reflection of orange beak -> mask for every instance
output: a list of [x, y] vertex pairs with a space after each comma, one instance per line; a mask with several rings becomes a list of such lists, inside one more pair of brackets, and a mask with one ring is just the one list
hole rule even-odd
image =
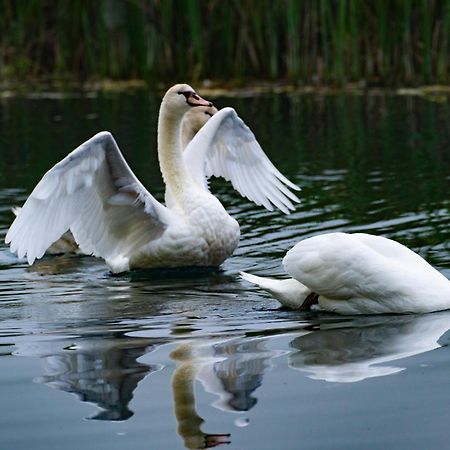
[[188, 96], [187, 101], [188, 105], [192, 107], [199, 106], [206, 106], [210, 107], [214, 105], [210, 102], [202, 98], [197, 94], [196, 93], [192, 93]]

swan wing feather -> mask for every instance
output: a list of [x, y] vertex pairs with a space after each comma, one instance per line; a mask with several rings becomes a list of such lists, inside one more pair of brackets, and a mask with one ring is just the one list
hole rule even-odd
[[100, 132], [77, 148], [45, 174], [26, 201], [9, 230], [5, 240], [19, 257], [26, 256], [29, 264], [42, 257], [49, 246], [70, 229], [76, 241], [84, 253], [102, 257], [107, 260], [136, 251], [146, 243], [159, 237], [166, 228], [165, 209], [143, 186], [133, 173], [123, 157], [112, 135], [108, 132]]
[[214, 114], [195, 136], [184, 151], [184, 158], [195, 180], [202, 186], [207, 188], [207, 179], [212, 176], [222, 177], [231, 182], [234, 188], [243, 196], [271, 211], [276, 207], [287, 214], [294, 209], [294, 203], [299, 202], [299, 198], [290, 190], [300, 190], [297, 186], [280, 173], [265, 154], [249, 127], [244, 123], [233, 108], [227, 107]]

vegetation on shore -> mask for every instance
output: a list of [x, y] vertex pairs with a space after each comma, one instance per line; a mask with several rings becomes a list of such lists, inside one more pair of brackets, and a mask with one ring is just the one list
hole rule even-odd
[[0, 0], [0, 79], [24, 79], [91, 80], [95, 79], [188, 80], [212, 79], [233, 80], [259, 79], [264, 80], [286, 79], [291, 83], [321, 85], [339, 85], [362, 80], [370, 85], [400, 85], [447, 84], [450, 80], [450, 0], [95, 0]]

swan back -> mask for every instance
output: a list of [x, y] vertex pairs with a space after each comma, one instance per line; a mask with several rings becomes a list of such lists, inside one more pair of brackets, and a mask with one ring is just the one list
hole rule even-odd
[[383, 313], [428, 312], [450, 308], [450, 281], [418, 255], [400, 243], [383, 237], [365, 234], [328, 233], [303, 240], [297, 244], [288, 252], [283, 260], [284, 269], [294, 278], [304, 284], [314, 292], [319, 294], [319, 305], [325, 309], [343, 313]]

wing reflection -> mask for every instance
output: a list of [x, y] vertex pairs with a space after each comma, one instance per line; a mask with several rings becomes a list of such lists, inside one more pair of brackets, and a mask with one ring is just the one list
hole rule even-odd
[[171, 358], [177, 361], [178, 365], [173, 374], [172, 385], [175, 415], [178, 423], [178, 431], [184, 442], [185, 447], [189, 449], [208, 448], [231, 442], [229, 433], [214, 434], [203, 433], [200, 426], [205, 422], [197, 413], [195, 405], [195, 381], [199, 380], [205, 391], [213, 394], [219, 398], [211, 405], [227, 412], [238, 412], [248, 411], [257, 403], [257, 399], [253, 396], [254, 391], [261, 385], [264, 373], [271, 367], [271, 359], [280, 354], [265, 349], [265, 340], [260, 338], [245, 341], [238, 338], [219, 341], [192, 341], [179, 345], [171, 354]]
[[[62, 344], [58, 340], [58, 349], [51, 348], [54, 344], [39, 343], [39, 351], [43, 367], [44, 374], [34, 379], [35, 382], [42, 383], [60, 390], [76, 394], [81, 401], [95, 404], [103, 410], [89, 419], [119, 421], [128, 419], [133, 413], [128, 406], [133, 396], [133, 392], [140, 381], [148, 374], [158, 370], [161, 366], [142, 364], [136, 360], [153, 349], [150, 340], [126, 337], [121, 333], [110, 333], [76, 340], [76, 344], [68, 342]], [[18, 354], [33, 353], [32, 349], [23, 350]]]
[[432, 350], [441, 346], [438, 341], [441, 336], [450, 329], [450, 312], [443, 312], [416, 316], [410, 315], [406, 316], [362, 317], [332, 325], [321, 324], [319, 330], [294, 338], [289, 345], [297, 351], [289, 355], [289, 363], [290, 367], [307, 373], [309, 378], [334, 382], [355, 382], [369, 378], [390, 375], [403, 371], [406, 367], [385, 364]]

